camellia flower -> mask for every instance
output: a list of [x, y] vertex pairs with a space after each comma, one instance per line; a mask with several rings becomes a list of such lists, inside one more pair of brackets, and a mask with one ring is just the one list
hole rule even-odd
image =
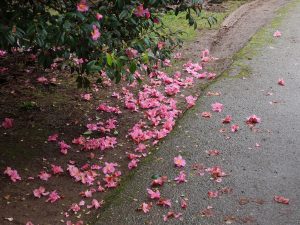
[[289, 199], [282, 196], [274, 196], [274, 200], [279, 203], [284, 204], [289, 204]]
[[2, 123], [2, 127], [6, 129], [12, 128], [13, 127], [14, 119], [10, 118], [5, 118], [3, 122]]
[[131, 48], [127, 48], [125, 51], [126, 54], [129, 59], [133, 59], [134, 58], [138, 55], [138, 51], [135, 49]]
[[86, 94], [82, 94], [81, 96], [83, 100], [88, 101], [90, 101], [92, 97], [92, 95], [87, 93]]
[[101, 208], [104, 202], [103, 200], [99, 202], [97, 199], [93, 199], [91, 203], [91, 205], [87, 205], [87, 208], [95, 208], [96, 209]]
[[41, 196], [45, 196], [49, 194], [49, 192], [45, 192], [45, 187], [41, 186], [37, 189], [35, 189], [33, 190], [33, 194], [36, 198], [40, 198]]
[[235, 124], [231, 126], [231, 131], [234, 132], [238, 131], [239, 127], [239, 126]]
[[279, 85], [284, 86], [285, 86], [285, 81], [283, 79], [279, 79], [278, 82]]
[[248, 117], [246, 123], [249, 124], [254, 124], [262, 122], [261, 121], [261, 119], [255, 115], [250, 115], [252, 116]]
[[276, 37], [281, 37], [282, 33], [281, 35], [281, 32], [278, 30], [274, 32], [273, 36]]
[[4, 174], [8, 175], [13, 182], [17, 182], [17, 180], [21, 180], [21, 178], [18, 173], [17, 170], [14, 170], [10, 168], [12, 167], [7, 167], [5, 171], [4, 170]]
[[178, 157], [174, 157], [174, 163], [176, 167], [184, 167], [186, 165], [186, 161], [183, 159], [181, 155], [176, 156]]
[[96, 25], [93, 25], [93, 31], [91, 33], [92, 38], [95, 42], [99, 37], [100, 39], [101, 33], [99, 31], [99, 30]]
[[186, 209], [187, 207], [187, 203], [185, 199], [182, 199], [181, 202], [181, 207], [182, 209]]
[[82, 12], [84, 12], [88, 11], [89, 8], [86, 2], [86, 0], [81, 0], [77, 5], [77, 11]]
[[154, 199], [160, 199], [160, 194], [159, 190], [154, 191], [148, 188], [147, 190], [149, 197], [149, 198]]
[[48, 199], [45, 201], [48, 202], [50, 201], [52, 203], [56, 202], [57, 200], [61, 198], [56, 191], [57, 190], [55, 190], [51, 192]]
[[105, 165], [102, 170], [104, 174], [107, 174], [114, 173], [116, 169], [114, 168], [119, 165], [116, 163], [109, 163], [105, 162]]
[[159, 201], [157, 203], [157, 205], [159, 205], [167, 207], [171, 207], [171, 200], [169, 199], [164, 199], [163, 198], [159, 199]]
[[223, 120], [222, 122], [225, 124], [230, 123], [232, 119], [233, 118], [229, 115], [227, 115]]
[[57, 139], [59, 135], [56, 133], [54, 134], [53, 134], [48, 137], [48, 141], [50, 142], [57, 141]]
[[1, 50], [0, 48], [0, 57], [4, 57], [7, 53], [5, 50]]
[[202, 112], [201, 116], [205, 118], [211, 118], [212, 114], [209, 112]]
[[96, 18], [99, 22], [99, 20], [103, 19], [103, 15], [99, 13], [96, 14]]
[[72, 212], [76, 212], [80, 211], [80, 207], [77, 203], [73, 203], [70, 208], [70, 210], [74, 211]]
[[144, 213], [148, 213], [150, 210], [152, 206], [152, 203], [147, 204], [149, 203], [142, 203], [141, 207], [140, 208]]
[[219, 194], [218, 191], [212, 192], [214, 191], [208, 191], [208, 197], [211, 198], [217, 198]]
[[185, 98], [187, 103], [188, 103], [188, 108], [190, 108], [194, 106], [197, 99], [197, 98], [192, 96], [188, 96]]
[[179, 176], [174, 179], [177, 183], [182, 183], [187, 182], [186, 177], [186, 175], [184, 171], [180, 171], [180, 172]]
[[223, 104], [217, 102], [211, 105], [212, 109], [212, 111], [217, 112], [221, 112], [223, 109]]
[[37, 176], [42, 180], [47, 181], [51, 176], [52, 175], [44, 171], [41, 171], [39, 175]]
[[63, 173], [63, 168], [62, 170], [61, 166], [53, 165], [54, 164], [51, 165], [53, 174], [56, 174]]
[[136, 159], [133, 159], [129, 162], [128, 167], [130, 170], [137, 167], [137, 163], [140, 161]]

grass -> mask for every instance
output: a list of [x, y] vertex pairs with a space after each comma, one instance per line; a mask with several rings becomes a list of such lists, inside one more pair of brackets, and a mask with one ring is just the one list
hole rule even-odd
[[[175, 16], [174, 12], [170, 12], [166, 14], [163, 18], [162, 22], [168, 27], [169, 27], [171, 31], [181, 31], [185, 33], [180, 36], [180, 38], [184, 41], [190, 41], [194, 40], [200, 30], [211, 29], [218, 29], [224, 20], [230, 13], [236, 9], [245, 2], [245, 0], [239, 1], [229, 0], [226, 5], [226, 9], [222, 12], [216, 12], [203, 10], [200, 16], [199, 17], [194, 13], [192, 14], [194, 18], [198, 25], [196, 31], [193, 27], [189, 26], [188, 22], [186, 19], [186, 13], [184, 12], [179, 13], [179, 15]], [[216, 18], [217, 22], [210, 27], [210, 26], [206, 18], [211, 17], [211, 16], [215, 18]]]

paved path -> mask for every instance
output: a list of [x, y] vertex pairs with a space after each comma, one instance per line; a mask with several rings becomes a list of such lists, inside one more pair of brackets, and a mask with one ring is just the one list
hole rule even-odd
[[[180, 122], [174, 132], [161, 144], [152, 161], [141, 166], [135, 176], [128, 183], [125, 189], [106, 212], [100, 218], [97, 224], [107, 224], [118, 225], [165, 224], [162, 215], [171, 210], [183, 213], [183, 222], [176, 219], [170, 219], [169, 224], [182, 224], [213, 225], [226, 224], [224, 218], [230, 216], [233, 224], [242, 224], [277, 225], [300, 225], [300, 85], [300, 4], [290, 11], [280, 28], [284, 35], [262, 48], [259, 54], [247, 63], [252, 69], [251, 75], [245, 79], [235, 78], [227, 78], [212, 85], [208, 91], [221, 92], [222, 96], [203, 96], [198, 102], [196, 107], [188, 112]], [[148, 202], [146, 188], [150, 185], [152, 175], [157, 174], [165, 175], [172, 179], [177, 176], [180, 170], [173, 167], [173, 156], [182, 155], [187, 161], [187, 165], [184, 169], [188, 176], [188, 182], [183, 184], [167, 183], [160, 189], [162, 196], [171, 199], [173, 204], [171, 209], [164, 208], [154, 205], [148, 214], [134, 211], [143, 202]], [[229, 176], [223, 178], [223, 182], [217, 183], [211, 180], [209, 175], [201, 176], [197, 175], [191, 166], [196, 163], [201, 163], [208, 167], [219, 165]], [[234, 123], [239, 124], [240, 130], [235, 133], [228, 132], [224, 133], [218, 132], [222, 128], [230, 129], [230, 125], [223, 125], [221, 121], [228, 114], [232, 115]], [[213, 102], [219, 102], [224, 104], [224, 110], [220, 113], [213, 113], [212, 119], [205, 119], [199, 116], [203, 111], [210, 111]], [[215, 199], [208, 199], [207, 192], [217, 190], [227, 186], [233, 189], [232, 194], [225, 194]], [[255, 127], [256, 133], [245, 124], [245, 119], [252, 114], [258, 115], [263, 121]], [[277, 204], [272, 198], [276, 195], [282, 195], [290, 199], [290, 205]], [[200, 212], [208, 206], [213, 206], [214, 215], [209, 218], [201, 216]], [[179, 202], [182, 196], [188, 197], [188, 206], [186, 210], [181, 210]], [[223, 153], [219, 156], [209, 156], [204, 152], [210, 149], [218, 149]], [[286, 86], [280, 86], [276, 83], [281, 76], [286, 82]], [[270, 104], [273, 100], [280, 103]], [[254, 147], [257, 142], [261, 147]]]

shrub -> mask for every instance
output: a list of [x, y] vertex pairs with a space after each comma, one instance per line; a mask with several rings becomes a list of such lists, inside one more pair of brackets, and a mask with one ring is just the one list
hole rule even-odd
[[26, 51], [37, 56], [38, 62], [46, 68], [70, 69], [71, 73], [75, 72], [79, 75], [77, 80], [80, 87], [89, 85], [88, 75], [105, 71], [109, 78], [119, 82], [124, 75], [131, 82], [134, 78], [134, 72], [142, 66], [148, 69], [170, 56], [171, 50], [180, 44], [177, 34], [167, 30], [161, 20], [164, 11], [171, 10], [178, 12], [185, 11], [188, 23], [196, 28], [197, 24], [191, 14], [192, 9], [197, 15], [201, 14], [202, 0], [196, 0], [187, 1], [181, 0], [176, 1], [164, 0], [146, 0], [142, 1], [134, 0], [92, 0], [88, 1], [84, 0], [77, 1], [73, 0], [41, 0], [37, 1], [25, 0], [2, 0], [0, 4], [0, 48], [9, 52], [19, 50]]

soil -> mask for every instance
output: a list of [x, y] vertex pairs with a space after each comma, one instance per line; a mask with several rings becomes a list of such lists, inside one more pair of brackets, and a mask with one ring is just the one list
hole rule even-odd
[[[123, 104], [115, 98], [111, 98], [112, 92], [121, 92], [121, 85], [112, 85], [112, 87], [100, 87], [98, 92], [93, 91], [93, 97], [91, 101], [83, 101], [79, 95], [85, 91], [76, 89], [74, 77], [68, 74], [56, 73], [47, 73], [36, 71], [36, 66], [34, 62], [24, 61], [22, 68], [18, 68], [14, 61], [0, 61], [0, 65], [10, 68], [7, 73], [0, 74], [0, 116], [1, 120], [6, 117], [14, 118], [15, 124], [13, 128], [6, 130], [0, 127], [0, 171], [4, 171], [7, 166], [17, 169], [22, 178], [21, 182], [13, 183], [4, 175], [0, 175], [0, 223], [4, 225], [8, 224], [24, 224], [28, 221], [41, 225], [52, 224], [63, 224], [68, 220], [82, 220], [87, 221], [96, 216], [95, 210], [86, 210], [76, 214], [67, 211], [72, 203], [79, 202], [82, 198], [79, 193], [90, 188], [74, 181], [67, 173], [66, 168], [69, 160], [73, 160], [78, 167], [88, 164], [108, 162], [118, 162], [124, 177], [128, 174], [126, 152], [131, 152], [135, 145], [127, 136], [128, 130], [143, 117], [143, 111], [133, 112], [124, 109]], [[207, 48], [211, 50], [211, 54], [220, 59], [206, 65], [205, 69], [221, 74], [231, 63], [231, 58], [251, 37], [257, 30], [271, 19], [278, 8], [289, 1], [287, 0], [269, 0], [263, 1], [257, 0], [246, 4], [228, 17], [224, 22], [220, 30], [207, 30], [199, 32], [199, 39], [192, 43], [185, 45], [181, 51], [183, 55], [182, 59], [176, 61], [167, 72], [182, 71], [182, 65], [190, 59], [199, 59], [200, 52]], [[96, 155], [94, 159], [90, 159], [90, 152], [85, 152], [73, 145], [68, 154], [64, 156], [60, 153], [57, 143], [50, 143], [46, 141], [49, 135], [59, 132], [59, 140], [63, 140], [70, 144], [72, 140], [86, 131], [85, 124], [97, 120], [96, 116], [102, 121], [115, 116], [118, 122], [117, 132], [110, 134], [117, 137], [118, 145], [113, 150], [92, 152]], [[45, 198], [37, 199], [32, 195], [32, 191], [40, 186], [45, 186], [47, 190], [56, 190], [64, 197], [55, 203], [45, 203]], [[181, 117], [186, 109], [184, 96], [201, 94], [201, 87], [208, 84], [208, 81], [197, 81], [193, 88], [185, 89], [177, 96], [178, 106], [183, 111]], [[65, 172], [61, 175], [54, 175], [47, 181], [40, 180], [37, 176], [42, 169], [50, 172], [51, 164], [61, 165]], [[101, 101], [111, 106], [119, 105], [123, 113], [116, 115], [94, 111]], [[55, 84], [43, 85], [36, 82], [37, 77], [42, 76], [50, 78], [54, 77], [58, 80]], [[95, 193], [92, 198], [105, 199], [110, 195], [110, 190], [103, 193]], [[143, 86], [138, 83], [136, 87], [127, 87], [135, 94]], [[65, 211], [71, 215], [67, 219], [64, 215]], [[31, 175], [35, 180], [27, 180]], [[88, 204], [90, 199], [85, 199]], [[220, 10], [224, 10], [222, 4]], [[12, 222], [7, 218], [13, 218]]]

